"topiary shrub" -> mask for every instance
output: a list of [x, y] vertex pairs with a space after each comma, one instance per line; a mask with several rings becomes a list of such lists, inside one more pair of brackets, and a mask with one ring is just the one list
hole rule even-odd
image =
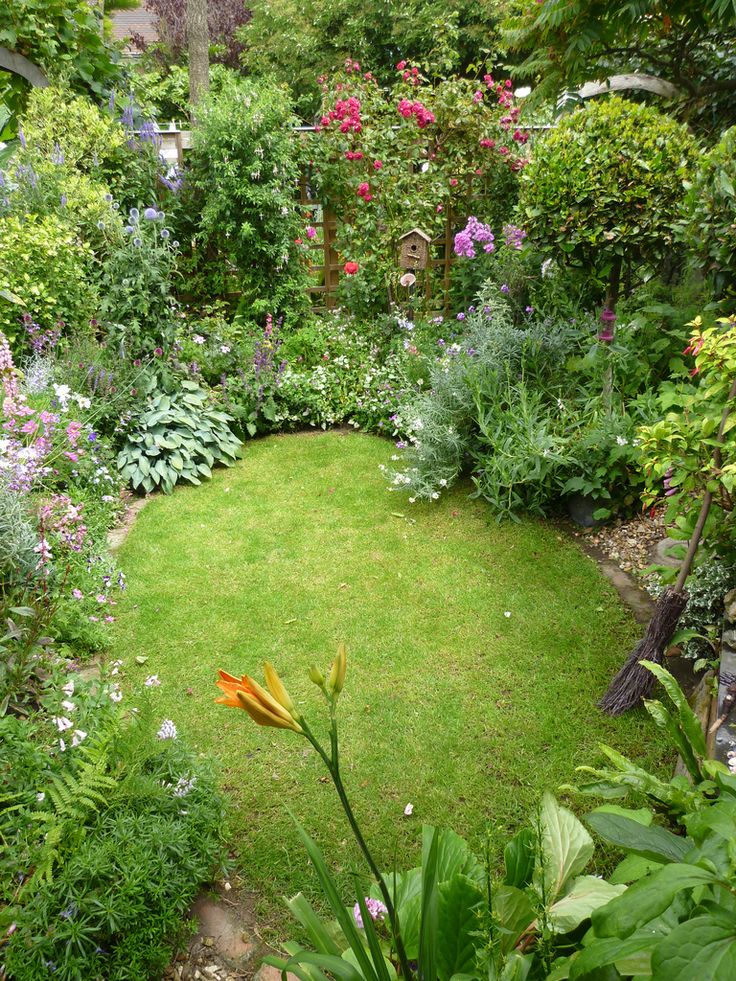
[[712, 276], [717, 293], [723, 293], [725, 289], [736, 290], [736, 126], [724, 133], [719, 143], [707, 154], [701, 158], [693, 181], [687, 185], [687, 194], [684, 204], [685, 217], [681, 227], [682, 236], [695, 254], [704, 262], [707, 272]]
[[566, 264], [585, 268], [596, 281], [599, 297], [607, 287], [607, 305], [613, 310], [618, 295], [622, 265], [633, 271], [637, 265], [655, 266], [669, 252], [674, 240], [673, 227], [678, 217], [686, 180], [693, 175], [697, 146], [685, 127], [652, 108], [616, 97], [594, 102], [564, 118], [548, 136], [533, 145], [531, 164], [522, 172], [519, 207], [525, 229], [538, 246]]

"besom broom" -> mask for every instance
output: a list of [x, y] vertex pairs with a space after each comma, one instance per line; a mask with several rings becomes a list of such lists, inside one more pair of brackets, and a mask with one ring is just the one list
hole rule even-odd
[[[637, 705], [652, 692], [656, 679], [640, 662], [645, 660], [660, 664], [676, 630], [678, 622], [688, 600], [685, 584], [691, 570], [713, 499], [713, 491], [706, 489], [696, 524], [674, 586], [666, 589], [660, 597], [644, 637], [629, 655], [628, 659], [612, 681], [598, 705], [603, 712], [612, 716], [620, 715]], [[721, 466], [721, 455], [726, 425], [733, 400], [736, 396], [736, 378], [731, 386], [715, 440], [711, 466], [714, 473], [719, 473]]]

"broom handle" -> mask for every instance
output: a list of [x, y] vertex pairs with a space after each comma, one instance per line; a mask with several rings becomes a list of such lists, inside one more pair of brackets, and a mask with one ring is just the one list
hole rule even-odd
[[[713, 495], [712, 491], [707, 490], [704, 496], [697, 522], [676, 582], [673, 591], [678, 594], [683, 592], [685, 583], [690, 573], [694, 559], [712, 503]], [[721, 451], [726, 423], [730, 413], [730, 403], [736, 396], [736, 379], [734, 379], [723, 411], [719, 428], [716, 438], [716, 445], [713, 452], [712, 461], [713, 470], [719, 470], [721, 466]]]

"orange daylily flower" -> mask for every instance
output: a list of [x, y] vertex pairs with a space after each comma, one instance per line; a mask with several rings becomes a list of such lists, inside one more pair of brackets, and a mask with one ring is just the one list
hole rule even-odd
[[258, 725], [289, 729], [298, 733], [304, 732], [297, 721], [298, 716], [295, 707], [277, 673], [267, 661], [264, 666], [269, 692], [248, 675], [244, 675], [239, 679], [222, 670], [219, 671], [220, 679], [215, 683], [224, 693], [224, 697], [217, 698], [216, 702], [231, 707], [244, 709]]

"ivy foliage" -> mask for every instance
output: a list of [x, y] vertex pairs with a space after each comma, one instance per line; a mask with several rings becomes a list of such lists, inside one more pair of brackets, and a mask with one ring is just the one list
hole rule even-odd
[[[98, 5], [85, 0], [5, 0], [0, 7], [0, 45], [27, 58], [51, 78], [65, 77], [74, 90], [100, 96], [118, 76], [118, 52], [105, 38], [101, 29], [103, 4]], [[0, 72], [0, 101], [15, 115], [21, 111], [31, 90], [29, 84], [19, 76]]]
[[570, 265], [587, 268], [593, 275], [603, 279], [616, 257], [650, 266], [659, 261], [674, 242], [674, 227], [684, 195], [684, 181], [692, 176], [698, 147], [685, 126], [651, 108], [616, 97], [597, 101], [561, 120], [557, 128], [534, 144], [531, 163], [521, 175], [520, 212], [525, 229], [538, 246]]

